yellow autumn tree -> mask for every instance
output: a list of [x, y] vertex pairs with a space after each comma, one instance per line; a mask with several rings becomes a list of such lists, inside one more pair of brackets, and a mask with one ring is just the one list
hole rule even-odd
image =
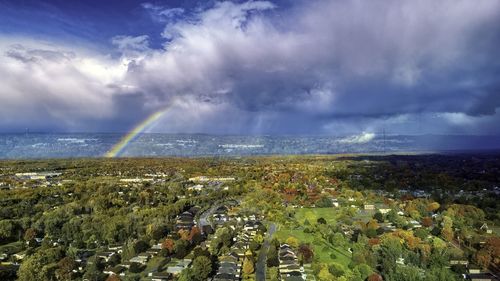
[[252, 260], [247, 258], [246, 257], [243, 263], [243, 272], [245, 275], [249, 275], [253, 273], [254, 271], [254, 264]]

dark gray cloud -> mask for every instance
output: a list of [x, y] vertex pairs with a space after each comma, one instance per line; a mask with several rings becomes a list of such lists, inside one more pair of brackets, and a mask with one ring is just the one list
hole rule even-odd
[[[100, 129], [114, 130], [132, 125], [151, 112], [166, 107], [171, 109], [151, 131], [226, 133], [334, 133], [379, 131], [389, 126], [399, 133], [500, 133], [492, 124], [500, 120], [497, 110], [500, 105], [500, 64], [497, 47], [500, 43], [500, 2], [492, 0], [480, 1], [352, 1], [314, 0], [296, 2], [285, 10], [268, 1], [252, 1], [240, 3], [216, 2], [213, 7], [189, 13], [181, 9], [164, 8], [150, 4], [142, 5], [159, 21], [165, 21], [164, 48], [150, 49], [147, 36], [117, 36], [111, 39], [123, 57], [115, 59], [65, 47], [6, 49], [4, 59], [7, 63], [0, 67], [10, 78], [2, 78], [4, 92], [8, 88], [22, 96], [39, 95], [38, 101], [45, 104], [50, 115], [68, 108], [97, 108], [100, 114], [79, 114], [65, 127], [78, 126], [90, 119], [100, 120]], [[25, 69], [18, 75], [31, 76], [33, 68], [45, 75], [49, 68], [62, 79], [69, 79], [78, 90], [71, 89], [47, 81], [37, 81], [37, 88], [14, 86], [18, 69]], [[6, 94], [0, 98], [23, 109], [14, 95]]]

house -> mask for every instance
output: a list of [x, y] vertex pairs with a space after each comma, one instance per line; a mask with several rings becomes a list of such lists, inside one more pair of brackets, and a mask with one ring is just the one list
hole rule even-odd
[[24, 252], [21, 252], [13, 254], [14, 259], [18, 261], [23, 260], [25, 258], [26, 254]]
[[388, 222], [389, 223], [381, 223], [380, 225], [381, 229], [385, 232], [383, 233], [389, 232], [393, 232], [397, 229], [396, 228], [392, 223]]
[[40, 172], [42, 173], [34, 172], [29, 172], [25, 173], [17, 173], [14, 175], [20, 179], [27, 180], [45, 180], [56, 177], [61, 175], [63, 173], [49, 172]]
[[109, 275], [119, 275], [123, 272], [125, 271], [125, 267], [118, 265], [114, 267], [108, 267], [104, 269], [103, 273]]
[[466, 280], [477, 281], [498, 281], [499, 279], [494, 275], [490, 273], [473, 273], [471, 274], [467, 274], [466, 276]]
[[468, 266], [469, 263], [467, 259], [451, 259], [450, 261], [450, 265], [461, 265]]
[[376, 204], [376, 208], [380, 213], [385, 214], [389, 213], [392, 209], [393, 208], [391, 208], [385, 204]]
[[411, 228], [420, 228], [422, 227], [420, 223], [418, 221], [414, 220], [410, 220], [409, 223]]
[[240, 267], [238, 264], [231, 262], [222, 262], [220, 265], [218, 270], [217, 273], [227, 273], [231, 274], [236, 277], [239, 277], [240, 271]]
[[96, 256], [101, 259], [102, 259], [106, 262], [109, 262], [109, 259], [116, 254], [115, 252], [111, 251], [103, 251], [105, 252], [100, 252], [96, 253]]
[[191, 259], [183, 259], [185, 260], [181, 260], [178, 262], [173, 266], [169, 266], [167, 269], [167, 273], [171, 274], [175, 276], [179, 274], [186, 268], [191, 264]]
[[338, 199], [334, 198], [331, 198], [331, 202], [333, 207], [339, 207], [339, 204]]
[[211, 280], [216, 281], [238, 281], [239, 279], [240, 278], [228, 273], [219, 273], [215, 275], [215, 277]]
[[164, 281], [171, 280], [172, 276], [173, 275], [167, 272], [154, 272], [150, 274], [151, 280], [152, 281]]
[[110, 245], [109, 247], [108, 245], [108, 250], [111, 251], [118, 253], [120, 253], [121, 255], [122, 251], [122, 245]]
[[194, 217], [193, 214], [187, 211], [177, 216], [176, 221], [176, 229], [185, 229], [189, 230], [195, 225], [194, 221]]
[[284, 279], [282, 276], [282, 280], [287, 281], [303, 281], [305, 280], [303, 276], [301, 274], [300, 276], [294, 275], [289, 275], [291, 276], [286, 276]]
[[167, 273], [172, 274], [170, 275], [176, 276], [181, 273], [184, 268], [185, 267], [177, 265], [175, 266], [169, 266], [167, 269]]
[[375, 205], [373, 204], [364, 204], [364, 210], [375, 210]]
[[128, 262], [135, 263], [133, 262], [138, 263], [145, 265], [148, 262], [151, 257], [152, 256], [148, 253], [141, 253], [135, 257], [131, 258]]
[[487, 224], [488, 223], [483, 223], [481, 227], [480, 226], [480, 230], [484, 231], [485, 233], [490, 234], [492, 233], [492, 230], [490, 229], [489, 228]]
[[191, 186], [187, 188], [190, 191], [196, 191], [198, 192], [202, 191], [204, 186], [200, 184], [196, 184], [198, 185]]

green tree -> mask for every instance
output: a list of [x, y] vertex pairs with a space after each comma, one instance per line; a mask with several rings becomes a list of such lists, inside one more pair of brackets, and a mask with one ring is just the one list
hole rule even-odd
[[456, 275], [453, 272], [446, 268], [434, 268], [431, 270], [426, 272], [426, 276], [425, 280], [428, 281], [455, 281], [458, 279]]
[[178, 239], [180, 240], [176, 240], [174, 246], [175, 257], [178, 258], [183, 258], [187, 255], [188, 247], [188, 243], [186, 240]]
[[47, 249], [41, 250], [30, 256], [25, 259], [21, 265], [18, 272], [19, 281], [44, 280], [51, 280], [55, 279], [55, 272], [57, 268], [56, 262], [60, 260], [63, 254], [60, 248], [51, 248]]
[[100, 260], [96, 256], [92, 256], [87, 262], [86, 268], [85, 269], [84, 278], [89, 280], [92, 281], [99, 281], [104, 280], [105, 276], [102, 272], [104, 266]]
[[279, 276], [279, 272], [277, 267], [269, 267], [268, 273], [270, 281], [278, 281], [280, 280]]
[[270, 245], [267, 255], [267, 266], [270, 267], [275, 267], [279, 266], [278, 250], [277, 249], [274, 245]]
[[414, 266], [407, 265], [401, 266], [403, 265], [398, 265], [392, 270], [384, 275], [384, 280], [391, 281], [422, 281], [426, 280], [424, 274], [424, 270]]
[[384, 222], [384, 216], [381, 212], [377, 211], [374, 215], [373, 217], [376, 221], [377, 219], [377, 222], [381, 223]]
[[194, 280], [194, 276], [193, 271], [191, 268], [186, 268], [188, 269], [184, 269], [180, 274], [177, 280], [180, 281], [190, 281]]
[[195, 280], [203, 281], [207, 279], [210, 274], [212, 270], [212, 263], [210, 259], [208, 257], [204, 256], [200, 256], [196, 258], [193, 260], [192, 270]]
[[12, 220], [0, 220], [0, 241], [7, 241], [11, 239], [15, 228], [15, 226]]

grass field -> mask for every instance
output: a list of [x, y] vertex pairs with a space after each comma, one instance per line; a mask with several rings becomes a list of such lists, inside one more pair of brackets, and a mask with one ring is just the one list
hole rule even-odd
[[[297, 238], [301, 243], [308, 243], [312, 245], [314, 250], [315, 255], [319, 260], [321, 262], [325, 263], [336, 262], [345, 266], [347, 266], [351, 261], [351, 254], [345, 249], [331, 245], [322, 239], [319, 234], [313, 233], [304, 233], [304, 221], [307, 219], [310, 223], [314, 224], [318, 218], [322, 217], [326, 220], [328, 224], [335, 224], [337, 215], [334, 208], [302, 208], [296, 210], [295, 218], [301, 226], [295, 229], [293, 229], [287, 226], [280, 226], [274, 236], [281, 241], [285, 241], [290, 236]], [[331, 257], [333, 253], [335, 257]]]
[[334, 224], [336, 223], [337, 215], [338, 215], [335, 208], [297, 208], [296, 211], [295, 217], [298, 222], [302, 224], [304, 223], [306, 219], [311, 223], [316, 223], [317, 219], [321, 218], [321, 217], [325, 219], [326, 220], [328, 224]]

